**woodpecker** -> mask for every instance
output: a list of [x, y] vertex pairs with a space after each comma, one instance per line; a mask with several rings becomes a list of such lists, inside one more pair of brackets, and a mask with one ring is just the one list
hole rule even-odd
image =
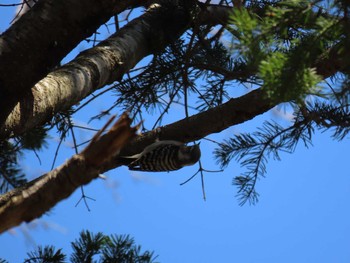
[[132, 159], [128, 166], [130, 170], [159, 172], [164, 171], [170, 171], [177, 170], [183, 167], [195, 164], [199, 159], [201, 155], [199, 145], [187, 146], [181, 142], [169, 140], [155, 142], [148, 146], [140, 153], [132, 156], [124, 157], [125, 158]]

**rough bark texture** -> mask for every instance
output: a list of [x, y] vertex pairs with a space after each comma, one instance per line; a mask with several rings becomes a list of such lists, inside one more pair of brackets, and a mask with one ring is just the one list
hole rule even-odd
[[120, 118], [106, 134], [102, 134], [109, 124], [113, 121], [114, 117], [99, 131], [88, 146], [79, 154], [74, 156], [61, 166], [46, 174], [30, 182], [21, 188], [17, 188], [1, 196], [0, 197], [0, 233], [23, 222], [28, 222], [42, 215], [54, 206], [60, 201], [71, 195], [77, 188], [90, 182], [99, 176], [100, 168], [104, 163], [109, 161], [114, 155], [119, 153], [121, 149], [134, 136], [139, 126], [134, 127], [130, 127], [131, 121], [125, 113]]
[[[42, 78], [55, 66], [61, 61], [63, 57], [85, 38], [94, 33], [100, 25], [108, 21], [111, 16], [124, 10], [128, 7], [135, 5], [141, 1], [98, 1], [92, 0], [80, 1], [68, 0], [62, 1], [47, 0], [43, 1], [39, 1], [30, 11], [25, 14], [5, 32], [0, 36], [0, 80], [1, 90], [7, 90], [12, 93], [28, 90], [38, 81]], [[18, 77], [20, 73], [20, 80]]]
[[7, 118], [4, 125], [0, 128], [0, 137], [4, 138], [8, 136], [20, 134], [26, 130], [43, 123], [51, 118], [53, 114], [65, 109], [69, 108], [90, 94], [95, 90], [122, 78], [124, 74], [138, 63], [143, 58], [149, 54], [156, 52], [184, 32], [188, 27], [190, 19], [186, 11], [180, 7], [173, 9], [159, 7], [152, 9], [140, 17], [134, 20], [115, 34], [105, 41], [101, 42], [98, 46], [83, 52], [75, 59], [71, 62], [51, 73], [45, 78], [35, 85], [30, 94], [22, 99], [17, 104], [12, 112]]
[[111, 16], [124, 10], [128, 7], [136, 5], [141, 1], [132, 0], [124, 1], [110, 0], [112, 1], [100, 1], [90, 0], [82, 1], [68, 0], [62, 1], [47, 0], [43, 1], [39, 1], [30, 11], [26, 13], [7, 30], [0, 37], [0, 105], [2, 105], [2, 110], [0, 114], [0, 124], [10, 111], [12, 107], [5, 107], [5, 105], [12, 106], [21, 97], [27, 95], [34, 84], [44, 77], [80, 42], [95, 32], [100, 25], [108, 21]]

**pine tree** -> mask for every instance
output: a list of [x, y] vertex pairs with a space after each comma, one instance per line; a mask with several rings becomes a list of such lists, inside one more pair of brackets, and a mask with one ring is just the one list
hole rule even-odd
[[[269, 156], [278, 160], [280, 151], [292, 153], [300, 141], [307, 147], [311, 144], [314, 130], [332, 130], [334, 139], [343, 140], [349, 133], [349, 59], [348, 48], [350, 40], [349, 5], [348, 1], [221, 1], [217, 5], [193, 0], [181, 1], [163, 0], [157, 1], [108, 1], [103, 4], [87, 1], [83, 3], [67, 0], [62, 4], [50, 0], [40, 1], [0, 36], [0, 102], [2, 109], [0, 116], [0, 175], [0, 189], [4, 194], [0, 199], [1, 231], [38, 217], [79, 187], [97, 178], [99, 174], [122, 165], [118, 156], [128, 156], [138, 153], [156, 140], [175, 140], [187, 143], [198, 140], [237, 124], [246, 122], [278, 105], [283, 105], [295, 115], [292, 121], [286, 126], [268, 120], [253, 133], [237, 135], [218, 144], [213, 156], [224, 169], [233, 158], [247, 168], [246, 173], [235, 177], [233, 183], [238, 186], [238, 197], [241, 203], [254, 203], [259, 199], [255, 187], [258, 178], [266, 175], [266, 167]], [[16, 161], [26, 148], [34, 152], [44, 147], [48, 132], [56, 129], [62, 140], [79, 128], [71, 119], [94, 99], [105, 94], [114, 95], [115, 101], [102, 112], [92, 116], [90, 120], [99, 119], [116, 111], [128, 111], [131, 118], [125, 117], [113, 126], [117, 132], [104, 134], [102, 128], [84, 151], [74, 156], [63, 165], [31, 182], [26, 182], [26, 178]], [[60, 66], [61, 60], [83, 39], [92, 44], [91, 48], [82, 52], [70, 62]], [[97, 41], [99, 27], [107, 21], [114, 16], [114, 32], [108, 39]], [[25, 202], [20, 198], [24, 192], [35, 198], [41, 198], [42, 191], [52, 193], [51, 200], [40, 208], [29, 199]], [[183, 119], [165, 126], [160, 126], [177, 105], [183, 106]], [[153, 114], [157, 116], [150, 128], [141, 122], [142, 136], [134, 137], [138, 126], [130, 129], [131, 119], [138, 123]], [[232, 99], [234, 85], [250, 86], [252, 91]], [[65, 187], [61, 195], [56, 195], [58, 178]], [[66, 18], [59, 15], [65, 7], [73, 10]], [[74, 184], [68, 174], [75, 174]], [[131, 14], [137, 14], [134, 20], [129, 19]], [[143, 66], [133, 68], [142, 60]], [[113, 145], [107, 152], [105, 145]], [[206, 171], [200, 166], [201, 174]]]

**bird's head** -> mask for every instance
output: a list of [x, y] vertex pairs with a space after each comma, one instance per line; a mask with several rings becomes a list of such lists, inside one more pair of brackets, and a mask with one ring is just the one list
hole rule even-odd
[[179, 161], [180, 161], [185, 165], [183, 166], [191, 165], [195, 164], [200, 159], [201, 155], [199, 144], [195, 144], [197, 145], [189, 146], [184, 146], [186, 145], [181, 146], [179, 152], [179, 157], [178, 155]]

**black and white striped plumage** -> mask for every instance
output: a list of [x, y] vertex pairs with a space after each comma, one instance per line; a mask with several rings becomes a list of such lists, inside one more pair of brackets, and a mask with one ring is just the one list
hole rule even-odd
[[189, 146], [184, 145], [182, 142], [174, 141], [159, 141], [152, 144], [147, 147], [140, 153], [133, 156], [130, 156], [126, 158], [134, 159], [128, 166], [130, 170], [147, 171], [170, 171], [177, 170], [185, 166], [192, 165], [198, 161], [201, 154], [200, 150], [199, 145]]

